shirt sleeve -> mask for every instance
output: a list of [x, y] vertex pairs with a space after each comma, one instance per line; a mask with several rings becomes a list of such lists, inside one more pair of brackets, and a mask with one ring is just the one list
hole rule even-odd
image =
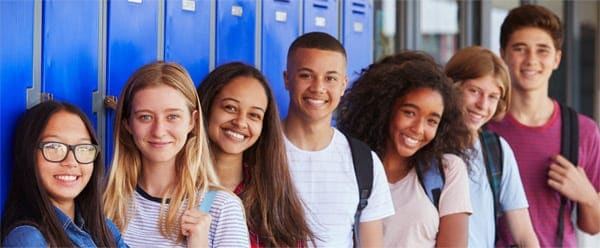
[[472, 209], [468, 181], [468, 172], [464, 161], [456, 155], [448, 154], [444, 156], [443, 166], [445, 178], [444, 185], [440, 198], [439, 209], [440, 218], [441, 217], [452, 214], [461, 213], [472, 213]]
[[528, 204], [521, 179], [517, 162], [512, 149], [505, 139], [500, 136], [501, 147], [502, 149], [503, 163], [500, 194], [500, 198], [499, 200], [503, 212], [518, 209], [528, 208]]
[[387, 178], [381, 161], [375, 152], [371, 152], [373, 160], [373, 187], [367, 205], [361, 215], [360, 222], [365, 222], [377, 220], [393, 215], [395, 213]]
[[10, 231], [3, 241], [2, 244], [3, 247], [46, 247], [48, 246], [42, 233], [36, 228], [32, 226], [26, 225], [18, 226]]
[[211, 224], [211, 230], [214, 234], [211, 247], [249, 247], [249, 235], [247, 226], [243, 207], [239, 199], [232, 194], [223, 191], [219, 191], [210, 211], [212, 219]]

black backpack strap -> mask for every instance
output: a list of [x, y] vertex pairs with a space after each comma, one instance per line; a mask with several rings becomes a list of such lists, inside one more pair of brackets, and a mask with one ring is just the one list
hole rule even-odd
[[[568, 106], [561, 103], [560, 105], [561, 119], [561, 154], [577, 167], [578, 161], [579, 135], [579, 125], [577, 112]], [[565, 208], [568, 202], [567, 198], [561, 195], [561, 202], [559, 210], [556, 242], [558, 247], [563, 247], [564, 227], [565, 223], [564, 222]]]
[[354, 240], [354, 247], [360, 247], [360, 238], [359, 234], [360, 218], [362, 210], [367, 206], [369, 197], [371, 193], [373, 182], [373, 161], [370, 147], [366, 144], [359, 140], [346, 135], [347, 139], [348, 139], [352, 155], [354, 169], [359, 191], [359, 201], [354, 218], [353, 232]]
[[[498, 218], [502, 215], [500, 203], [500, 193], [504, 158], [499, 136], [495, 133], [484, 129], [483, 128], [479, 135], [480, 141], [487, 177], [493, 196], [494, 219], [496, 228], [498, 230]], [[496, 231], [496, 241], [499, 239]]]
[[480, 134], [480, 141], [482, 148], [482, 152], [487, 174], [488, 180], [493, 194], [494, 204], [494, 209], [495, 217], [498, 218], [501, 214], [501, 210], [499, 201], [500, 193], [501, 182], [503, 170], [503, 156], [502, 149], [499, 137], [496, 133], [487, 130], [483, 130]]

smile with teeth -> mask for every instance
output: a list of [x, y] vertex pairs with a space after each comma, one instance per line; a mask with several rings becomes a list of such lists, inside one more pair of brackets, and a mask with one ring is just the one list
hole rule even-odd
[[484, 115], [478, 114], [474, 112], [469, 111], [469, 113], [468, 111], [469, 115], [472, 119], [479, 120], [484, 119]]
[[232, 131], [233, 130], [225, 130], [225, 134], [230, 137], [237, 140], [241, 141], [245, 139], [246, 137], [246, 136], [240, 133]]
[[327, 103], [327, 100], [322, 99], [308, 98], [308, 97], [304, 99], [310, 104], [313, 105], [322, 105]]
[[53, 176], [57, 179], [61, 181], [66, 181], [68, 182], [75, 181], [79, 178], [78, 176], [70, 175], [55, 175], [57, 176]]
[[416, 146], [419, 142], [421, 140], [413, 138], [406, 135], [402, 135], [404, 142], [408, 145], [412, 146]]

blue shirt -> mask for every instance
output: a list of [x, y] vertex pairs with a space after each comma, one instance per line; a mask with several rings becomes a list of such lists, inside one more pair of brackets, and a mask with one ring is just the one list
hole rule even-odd
[[[469, 218], [469, 234], [468, 247], [478, 248], [489, 247], [494, 247], [496, 232], [493, 194], [487, 176], [482, 153], [479, 139], [474, 146], [478, 154], [471, 163], [469, 186], [473, 211], [472, 215]], [[514, 154], [511, 148], [504, 139], [500, 137], [503, 160], [502, 171], [502, 176], [500, 184], [500, 202], [501, 212], [505, 212], [518, 209], [528, 208], [528, 204], [522, 184]]]
[[[48, 245], [43, 235], [36, 227], [28, 225], [23, 225], [14, 227], [2, 242], [2, 247], [7, 247], [11, 246], [18, 247], [47, 247]], [[77, 213], [75, 223], [65, 214], [62, 211], [55, 207], [54, 209], [60, 223], [75, 246], [80, 247], [97, 247], [89, 233], [85, 229], [85, 224], [83, 218]], [[128, 247], [122, 239], [120, 233], [116, 227], [111, 221], [107, 219], [106, 222], [115, 240], [118, 247]]]

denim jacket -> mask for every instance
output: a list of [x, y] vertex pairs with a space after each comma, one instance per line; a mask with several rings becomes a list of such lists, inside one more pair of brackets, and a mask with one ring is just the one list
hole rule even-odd
[[[28, 225], [23, 225], [13, 228], [5, 238], [2, 243], [2, 247], [46, 247], [48, 246], [43, 235], [36, 227]], [[55, 212], [62, 226], [75, 246], [80, 247], [97, 247], [89, 233], [85, 231], [85, 224], [83, 219], [80, 214], [76, 213], [75, 223], [65, 214], [60, 210], [58, 208], [54, 207]], [[128, 247], [124, 242], [118, 230], [112, 221], [107, 219], [106, 222], [115, 240], [118, 247]]]

